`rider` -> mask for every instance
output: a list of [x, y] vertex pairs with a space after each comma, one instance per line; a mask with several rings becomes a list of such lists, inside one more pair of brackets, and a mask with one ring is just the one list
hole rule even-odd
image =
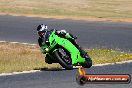
[[[42, 24], [37, 27], [37, 31], [39, 36], [38, 43], [40, 47], [41, 47], [43, 43], [47, 43], [48, 42], [48, 38], [52, 32], [52, 31], [56, 31], [54, 32], [59, 36], [67, 39], [71, 41], [76, 47], [77, 49], [78, 47], [78, 51], [79, 50], [82, 57], [85, 58], [87, 56], [85, 52], [85, 50], [84, 52], [78, 44], [77, 46], [77, 42], [76, 44], [75, 39], [76, 39], [78, 38], [74, 36], [70, 33], [67, 33], [66, 30], [60, 30], [60, 31], [53, 29], [49, 30], [47, 25]], [[45, 52], [46, 54], [45, 50], [42, 50], [44, 54]]]

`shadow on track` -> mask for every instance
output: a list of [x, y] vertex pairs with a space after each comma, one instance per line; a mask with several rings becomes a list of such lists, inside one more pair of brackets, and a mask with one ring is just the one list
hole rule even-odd
[[[34, 70], [47, 71], [67, 71], [67, 69], [63, 68], [35, 68]], [[77, 69], [78, 68], [74, 68], [73, 70]]]
[[57, 68], [37, 68], [33, 70], [47, 71], [62, 71], [67, 69]]

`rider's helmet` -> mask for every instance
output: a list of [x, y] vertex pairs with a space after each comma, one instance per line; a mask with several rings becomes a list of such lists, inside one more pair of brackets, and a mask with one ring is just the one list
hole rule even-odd
[[47, 31], [48, 27], [47, 25], [42, 24], [37, 27], [37, 31], [39, 36], [43, 36]]

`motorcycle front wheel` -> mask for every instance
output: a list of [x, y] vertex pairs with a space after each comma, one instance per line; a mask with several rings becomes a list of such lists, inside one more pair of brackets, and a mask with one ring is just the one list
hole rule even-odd
[[68, 55], [67, 51], [64, 49], [60, 48], [54, 52], [54, 56], [57, 60], [58, 58], [58, 63], [64, 68], [68, 70], [72, 70], [73, 69], [72, 60], [70, 56], [71, 55]]

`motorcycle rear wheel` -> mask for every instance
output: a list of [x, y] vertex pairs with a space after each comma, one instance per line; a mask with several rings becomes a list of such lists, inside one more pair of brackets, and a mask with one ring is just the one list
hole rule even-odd
[[86, 68], [90, 68], [92, 66], [92, 62], [91, 58], [84, 58], [86, 59], [85, 62], [81, 64], [82, 66], [82, 67]]

